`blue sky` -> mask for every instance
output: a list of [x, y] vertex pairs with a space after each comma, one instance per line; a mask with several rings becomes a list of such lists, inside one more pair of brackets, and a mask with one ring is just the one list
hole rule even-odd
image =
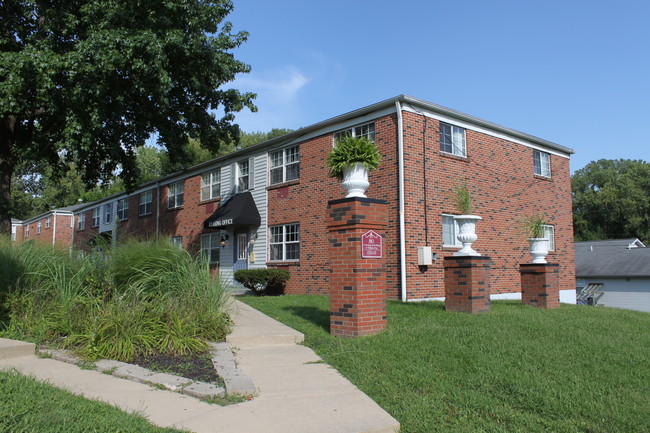
[[246, 132], [306, 126], [403, 93], [549, 140], [576, 150], [571, 163], [572, 172], [599, 158], [650, 160], [650, 134], [644, 129], [650, 125], [650, 4], [647, 0], [591, 1], [504, 1], [346, 0], [310, 1], [286, 0], [235, 0], [235, 10], [228, 18], [236, 29], [250, 32], [249, 40], [234, 52], [235, 57], [251, 65], [252, 73], [239, 76], [232, 87], [257, 93], [258, 113], [242, 112], [236, 120]]

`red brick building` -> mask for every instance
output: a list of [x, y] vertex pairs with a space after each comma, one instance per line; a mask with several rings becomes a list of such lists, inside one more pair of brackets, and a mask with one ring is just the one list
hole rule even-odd
[[[324, 161], [338, 134], [364, 135], [376, 142], [383, 157], [380, 169], [370, 173], [368, 197], [388, 201], [389, 223], [383, 244], [386, 261], [388, 297], [410, 301], [444, 297], [442, 258], [461, 248], [455, 237], [453, 190], [464, 182], [472, 193], [474, 213], [484, 218], [477, 226], [478, 239], [473, 248], [492, 259], [492, 297], [516, 297], [521, 292], [519, 265], [530, 261], [520, 222], [524, 216], [543, 211], [548, 219], [547, 233], [552, 239], [548, 262], [559, 264], [560, 293], [564, 302], [575, 302], [572, 213], [569, 162], [572, 149], [424, 101], [402, 95], [315, 124], [140, 186], [131, 195], [122, 194], [75, 208], [75, 228], [69, 236], [60, 228], [61, 243], [85, 249], [98, 234], [125, 236], [166, 236], [185, 249], [207, 254], [226, 280], [232, 278], [233, 269], [281, 267], [291, 271], [288, 293], [327, 293], [330, 268], [327, 247], [326, 210], [328, 201], [345, 196], [339, 182], [329, 177]], [[431, 247], [434, 261], [430, 266], [418, 266], [418, 247]], [[35, 219], [22, 226], [33, 236]]]

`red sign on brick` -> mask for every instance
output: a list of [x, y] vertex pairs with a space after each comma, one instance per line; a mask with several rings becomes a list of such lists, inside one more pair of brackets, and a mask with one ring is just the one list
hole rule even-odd
[[378, 259], [382, 258], [382, 237], [378, 234], [372, 230], [371, 230], [364, 233], [361, 238], [362, 246], [362, 258], [367, 259]]

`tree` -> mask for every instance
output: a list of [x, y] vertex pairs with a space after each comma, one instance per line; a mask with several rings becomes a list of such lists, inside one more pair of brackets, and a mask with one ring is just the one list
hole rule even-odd
[[291, 129], [278, 128], [274, 128], [268, 132], [260, 132], [260, 131], [248, 133], [242, 132], [240, 137], [239, 144], [239, 148], [246, 148], [264, 141], [284, 135], [294, 131]]
[[198, 0], [144, 0], [136, 2], [117, 0], [8, 0], [0, 2], [0, 231], [8, 231], [11, 212], [11, 179], [17, 167], [25, 161], [38, 161], [51, 167], [55, 175], [61, 175], [73, 162], [87, 186], [110, 178], [118, 168], [126, 187], [132, 187], [137, 180], [136, 151], [154, 133], [158, 144], [168, 152], [172, 161], [176, 161], [183, 144], [190, 138], [197, 138], [203, 146], [216, 151], [220, 143], [236, 141], [239, 133], [233, 114], [247, 107], [254, 112], [253, 94], [221, 88], [239, 73], [249, 72], [249, 66], [235, 59], [231, 52], [246, 40], [247, 32], [233, 33], [231, 24], [223, 21], [233, 8], [231, 0], [202, 1]]
[[620, 238], [639, 238], [643, 241], [650, 241], [650, 164], [640, 160], [610, 160], [603, 159], [588, 163], [584, 168], [576, 171], [572, 178], [575, 236], [577, 240], [590, 240]]

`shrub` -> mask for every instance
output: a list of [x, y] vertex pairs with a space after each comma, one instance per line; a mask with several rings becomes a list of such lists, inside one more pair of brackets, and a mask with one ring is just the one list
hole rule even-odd
[[242, 283], [245, 287], [254, 291], [258, 296], [265, 295], [273, 296], [283, 294], [286, 283], [290, 276], [289, 271], [278, 269], [253, 269], [249, 270], [237, 270], [234, 275], [236, 280]]

